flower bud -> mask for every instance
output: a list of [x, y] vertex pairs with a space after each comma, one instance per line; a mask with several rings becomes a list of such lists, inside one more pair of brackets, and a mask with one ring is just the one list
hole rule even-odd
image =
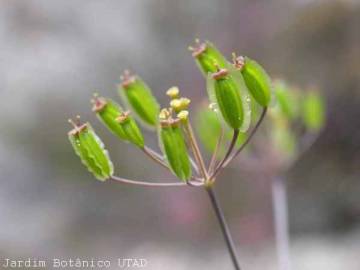
[[170, 105], [171, 108], [177, 113], [183, 110], [186, 110], [188, 107], [191, 101], [191, 100], [187, 98], [181, 97], [182, 98], [178, 98], [171, 100]]
[[226, 59], [221, 53], [213, 44], [208, 41], [206, 41], [202, 43], [201, 44], [199, 40], [196, 40], [196, 42], [195, 47], [189, 47], [189, 50], [193, 51], [192, 52], [192, 56], [194, 57], [197, 64], [200, 70], [203, 74], [206, 77], [209, 72], [212, 73], [216, 72], [218, 67], [222, 68], [226, 68], [228, 65], [228, 63]]
[[173, 173], [180, 179], [184, 181], [190, 179], [192, 173], [190, 161], [184, 137], [182, 130], [180, 126], [180, 119], [175, 119], [169, 118], [160, 121], [160, 126], [159, 135], [160, 145], [162, 150]]
[[240, 71], [243, 76], [246, 85], [250, 93], [257, 103], [264, 107], [268, 106], [270, 104], [272, 92], [271, 79], [263, 68], [255, 61], [247, 57], [237, 57], [233, 53], [233, 59], [235, 68]]
[[217, 105], [226, 123], [233, 129], [238, 129], [244, 133], [249, 127], [251, 115], [250, 104], [251, 99], [250, 99], [247, 88], [240, 73], [235, 71], [230, 72], [228, 69], [219, 69], [217, 72], [208, 74], [207, 85], [208, 92], [211, 100], [215, 106]]
[[325, 112], [323, 99], [319, 93], [315, 91], [310, 91], [305, 94], [303, 102], [303, 114], [302, 114], [305, 125], [309, 130], [313, 131], [317, 131], [323, 127], [325, 120]]
[[189, 115], [189, 111], [185, 110], [180, 111], [177, 115], [177, 116], [181, 121], [185, 123], [188, 119]]
[[164, 108], [160, 111], [159, 115], [159, 119], [161, 120], [165, 120], [171, 117], [171, 113], [170, 110], [169, 110], [165, 108]]
[[112, 133], [118, 137], [123, 140], [128, 140], [127, 136], [124, 131], [122, 127], [117, 123], [116, 118], [119, 114], [121, 114], [123, 110], [122, 109], [119, 105], [110, 99], [107, 99], [103, 97], [99, 97], [96, 95], [94, 95], [94, 99], [92, 100], [93, 106], [92, 110], [97, 114], [97, 116], [100, 120]]
[[98, 180], [105, 181], [113, 175], [113, 165], [108, 154], [108, 151], [104, 149], [104, 145], [98, 136], [97, 136], [89, 123], [81, 124], [79, 122], [75, 123], [71, 120], [68, 121], [73, 124], [74, 128], [68, 134], [69, 139], [76, 153], [80, 158], [82, 162], [87, 168]]
[[135, 75], [130, 75], [129, 71], [125, 71], [123, 76], [121, 76], [122, 81], [118, 91], [120, 95], [127, 104], [131, 107], [132, 111], [136, 113], [140, 120], [141, 120], [146, 124], [151, 126], [155, 126], [157, 122], [160, 107], [157, 101], [153, 95], [150, 88], [148, 87], [142, 79]]
[[170, 88], [169, 88], [166, 93], [166, 95], [170, 97], [171, 99], [175, 99], [179, 97], [179, 92], [180, 92], [178, 87], [174, 86]]
[[144, 138], [138, 126], [133, 118], [129, 115], [130, 113], [131, 112], [127, 111], [122, 113], [116, 118], [116, 120], [122, 128], [124, 131], [126, 135], [128, 140], [137, 146], [141, 148], [145, 147], [144, 146]]

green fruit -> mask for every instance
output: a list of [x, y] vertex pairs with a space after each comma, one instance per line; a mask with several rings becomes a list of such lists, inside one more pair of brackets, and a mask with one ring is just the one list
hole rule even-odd
[[240, 70], [243, 76], [246, 85], [248, 89], [252, 96], [261, 106], [266, 107], [270, 104], [272, 91], [271, 80], [265, 70], [255, 61], [247, 57], [244, 58], [239, 56], [238, 61], [241, 62], [242, 60], [242, 66]]
[[251, 115], [250, 104], [250, 99], [247, 88], [241, 75], [241, 73], [234, 71], [229, 72], [229, 69], [222, 69], [213, 74], [208, 73], [207, 87], [210, 98], [211, 101], [218, 106], [222, 116], [227, 124], [233, 129], [238, 129], [244, 133], [249, 127]]
[[195, 59], [196, 63], [200, 70], [203, 74], [206, 77], [209, 72], [212, 73], [216, 72], [218, 68], [225, 68], [229, 65], [226, 59], [221, 53], [213, 44], [208, 41], [201, 43], [197, 40], [195, 48], [190, 47], [193, 52], [192, 55]]
[[122, 128], [124, 131], [127, 137], [128, 141], [129, 141], [139, 147], [142, 148], [144, 147], [144, 138], [141, 132], [141, 131], [133, 118], [129, 115], [129, 111], [122, 113], [121, 115], [116, 118], [116, 120]]
[[128, 138], [123, 129], [118, 123], [116, 119], [123, 111], [121, 107], [116, 103], [110, 99], [106, 99], [102, 97], [98, 97], [96, 95], [93, 101], [94, 104], [92, 109], [103, 124], [115, 135], [119, 138], [123, 140], [128, 140]]
[[89, 123], [86, 123], [81, 125], [77, 124], [74, 124], [75, 128], [68, 133], [69, 139], [76, 153], [80, 158], [82, 162], [87, 168], [98, 180], [105, 181], [113, 175], [113, 165], [108, 154], [107, 150], [104, 149], [104, 145], [100, 139], [95, 133]]
[[133, 112], [137, 115], [140, 120], [146, 124], [150, 126], [155, 127], [157, 123], [160, 107], [156, 99], [153, 95], [151, 90], [145, 83], [142, 79], [137, 76], [132, 75], [128, 72], [124, 72], [123, 80], [119, 88], [119, 93], [122, 98], [124, 102], [126, 102]]
[[159, 134], [160, 144], [161, 148], [172, 171], [178, 178], [184, 181], [189, 180], [192, 174], [191, 165], [183, 133], [180, 126], [180, 120], [166, 119], [168, 120], [161, 120], [160, 125]]

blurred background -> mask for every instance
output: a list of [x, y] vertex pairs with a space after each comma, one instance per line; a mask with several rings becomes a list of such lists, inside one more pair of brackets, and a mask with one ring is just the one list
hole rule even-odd
[[[91, 112], [90, 98], [94, 90], [118, 100], [116, 89], [120, 73], [126, 68], [137, 71], [152, 88], [163, 105], [168, 101], [164, 93], [172, 85], [178, 85], [183, 93], [193, 100], [193, 109], [205, 95], [205, 83], [187, 48], [197, 37], [211, 40], [228, 56], [234, 51], [258, 59], [273, 77], [282, 77], [301, 87], [316, 85], [321, 89], [328, 107], [326, 127], [313, 147], [301, 157], [286, 175], [289, 194], [291, 245], [293, 268], [300, 270], [360, 270], [360, 30], [360, 1], [290, 0], [239, 1], [235, 0], [183, 1], [154, 0], [150, 1], [18, 1], [2, 0], [0, 4], [0, 85], [1, 110], [0, 125], [0, 258], [103, 258], [113, 259], [126, 257], [147, 258], [149, 269], [233, 269], [205, 191], [194, 189], [146, 189], [109, 182], [103, 183], [95, 180], [80, 163], [67, 140], [68, 118], [80, 113], [84, 121], [89, 119], [108, 147], [118, 176], [142, 180], [170, 180], [174, 178], [130, 145], [120, 142], [105, 129]], [[217, 189], [237, 245], [244, 269], [277, 269], [274, 242], [270, 196], [259, 196], [259, 189], [267, 189], [266, 181], [241, 177], [241, 163], [235, 163], [223, 173]], [[150, 132], [145, 133], [149, 146], [157, 148], [157, 138]]]

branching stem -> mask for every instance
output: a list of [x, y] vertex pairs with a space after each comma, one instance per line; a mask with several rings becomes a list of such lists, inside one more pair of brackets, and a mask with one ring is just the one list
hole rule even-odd
[[[173, 187], [186, 186], [199, 187], [204, 186], [209, 196], [213, 208], [220, 225], [221, 230], [232, 261], [235, 268], [235, 270], [240, 270], [240, 267], [232, 237], [221, 208], [213, 188], [213, 181], [222, 169], [232, 161], [245, 147], [250, 141], [266, 115], [267, 108], [265, 107], [257, 123], [246, 140], [242, 145], [235, 153], [231, 155], [239, 135], [239, 129], [234, 130], [233, 136], [227, 151], [224, 157], [214, 169], [216, 158], [223, 136], [223, 131], [218, 141], [208, 169], [206, 167], [196, 139], [192, 127], [188, 118], [184, 124], [184, 128], [189, 140], [190, 146], [195, 158], [196, 164], [192, 164], [194, 168], [198, 169], [202, 177], [203, 182], [189, 181], [185, 183], [161, 183], [147, 182], [131, 180], [114, 176], [111, 179], [122, 183], [142, 186], [155, 187]], [[160, 155], [148, 147], [144, 147], [143, 150], [145, 154], [164, 167], [169, 168]]]
[[211, 179], [215, 179], [217, 175], [221, 172], [221, 170], [225, 167], [240, 154], [243, 149], [247, 146], [255, 134], [259, 127], [263, 121], [265, 117], [267, 111], [267, 107], [264, 107], [260, 117], [259, 118], [256, 124], [249, 135], [245, 141], [236, 152], [225, 160], [224, 160], [223, 164], [217, 168], [213, 174], [212, 173]]
[[224, 136], [224, 130], [225, 129], [221, 128], [221, 132], [218, 139], [213, 153], [211, 158], [208, 171], [209, 173], [213, 172], [216, 162], [217, 157], [219, 153], [221, 144]]
[[154, 161], [159, 164], [163, 167], [169, 170], [169, 168], [167, 164], [165, 163], [160, 155], [150, 148], [146, 146], [143, 146], [145, 147], [140, 149], [149, 157]]
[[[126, 184], [130, 184], [135, 185], [149, 187], [185, 187], [189, 185], [186, 183], [180, 182], [168, 183], [164, 183], [148, 182], [132, 180], [119, 177], [115, 176], [112, 176], [111, 179], [118, 182]], [[194, 186], [202, 186], [202, 184], [200, 183], [191, 182], [191, 185]]]
[[214, 180], [220, 170], [222, 169], [224, 164], [228, 159], [229, 158], [231, 153], [235, 146], [239, 135], [239, 130], [237, 129], [236, 128], [233, 132], [233, 136], [227, 151], [225, 155], [218, 165], [215, 170], [209, 178], [210, 179]]
[[[145, 147], [141, 150], [154, 161], [164, 167], [166, 166], [167, 169], [169, 169], [168, 165], [164, 162], [164, 158], [158, 153], [149, 147], [147, 146], [143, 146]], [[190, 161], [192, 166], [197, 173], [198, 173], [199, 170], [195, 162], [190, 158]]]
[[189, 119], [188, 118], [184, 124], [184, 126], [185, 130], [189, 138], [189, 142], [196, 161], [202, 176], [204, 179], [204, 180], [208, 179], [208, 175], [206, 167], [202, 156], [200, 150], [195, 136]]
[[249, 135], [245, 141], [235, 153], [223, 164], [223, 167], [227, 166], [231, 161], [237, 157], [240, 153], [249, 143], [255, 134], [259, 127], [263, 121], [267, 112], [267, 107], [264, 107], [260, 116], [256, 124]]

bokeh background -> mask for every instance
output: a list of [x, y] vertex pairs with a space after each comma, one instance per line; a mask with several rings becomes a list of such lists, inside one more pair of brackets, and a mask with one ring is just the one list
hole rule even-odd
[[[211, 40], [228, 55], [233, 51], [256, 58], [275, 77], [282, 77], [301, 87], [317, 85], [325, 96], [328, 108], [326, 127], [313, 147], [286, 174], [289, 194], [292, 263], [295, 270], [360, 270], [360, 42], [360, 1], [302, 0], [287, 0], [239, 1], [235, 0], [179, 1], [154, 0], [150, 1], [27, 1], [1, 0], [0, 5], [0, 95], [1, 99], [0, 134], [0, 252], [1, 258], [121, 258], [126, 257], [147, 258], [149, 269], [231, 269], [231, 264], [205, 191], [190, 189], [146, 189], [96, 181], [83, 167], [73, 152], [67, 138], [68, 118], [80, 113], [84, 120], [90, 120], [109, 149], [116, 168], [116, 174], [125, 177], [146, 180], [168, 180], [173, 178], [131, 146], [118, 141], [99, 123], [91, 112], [89, 100], [95, 90], [117, 100], [116, 85], [123, 70], [128, 67], [140, 74], [151, 86], [162, 104], [166, 104], [165, 90], [177, 84], [186, 96], [192, 98], [194, 109], [205, 95], [204, 81], [186, 47], [197, 37]], [[224, 173], [217, 189], [237, 245], [244, 269], [276, 269], [270, 196], [258, 196], [256, 179], [240, 177], [241, 163], [235, 164]], [[150, 132], [145, 132], [148, 144], [157, 148], [157, 138]]]

